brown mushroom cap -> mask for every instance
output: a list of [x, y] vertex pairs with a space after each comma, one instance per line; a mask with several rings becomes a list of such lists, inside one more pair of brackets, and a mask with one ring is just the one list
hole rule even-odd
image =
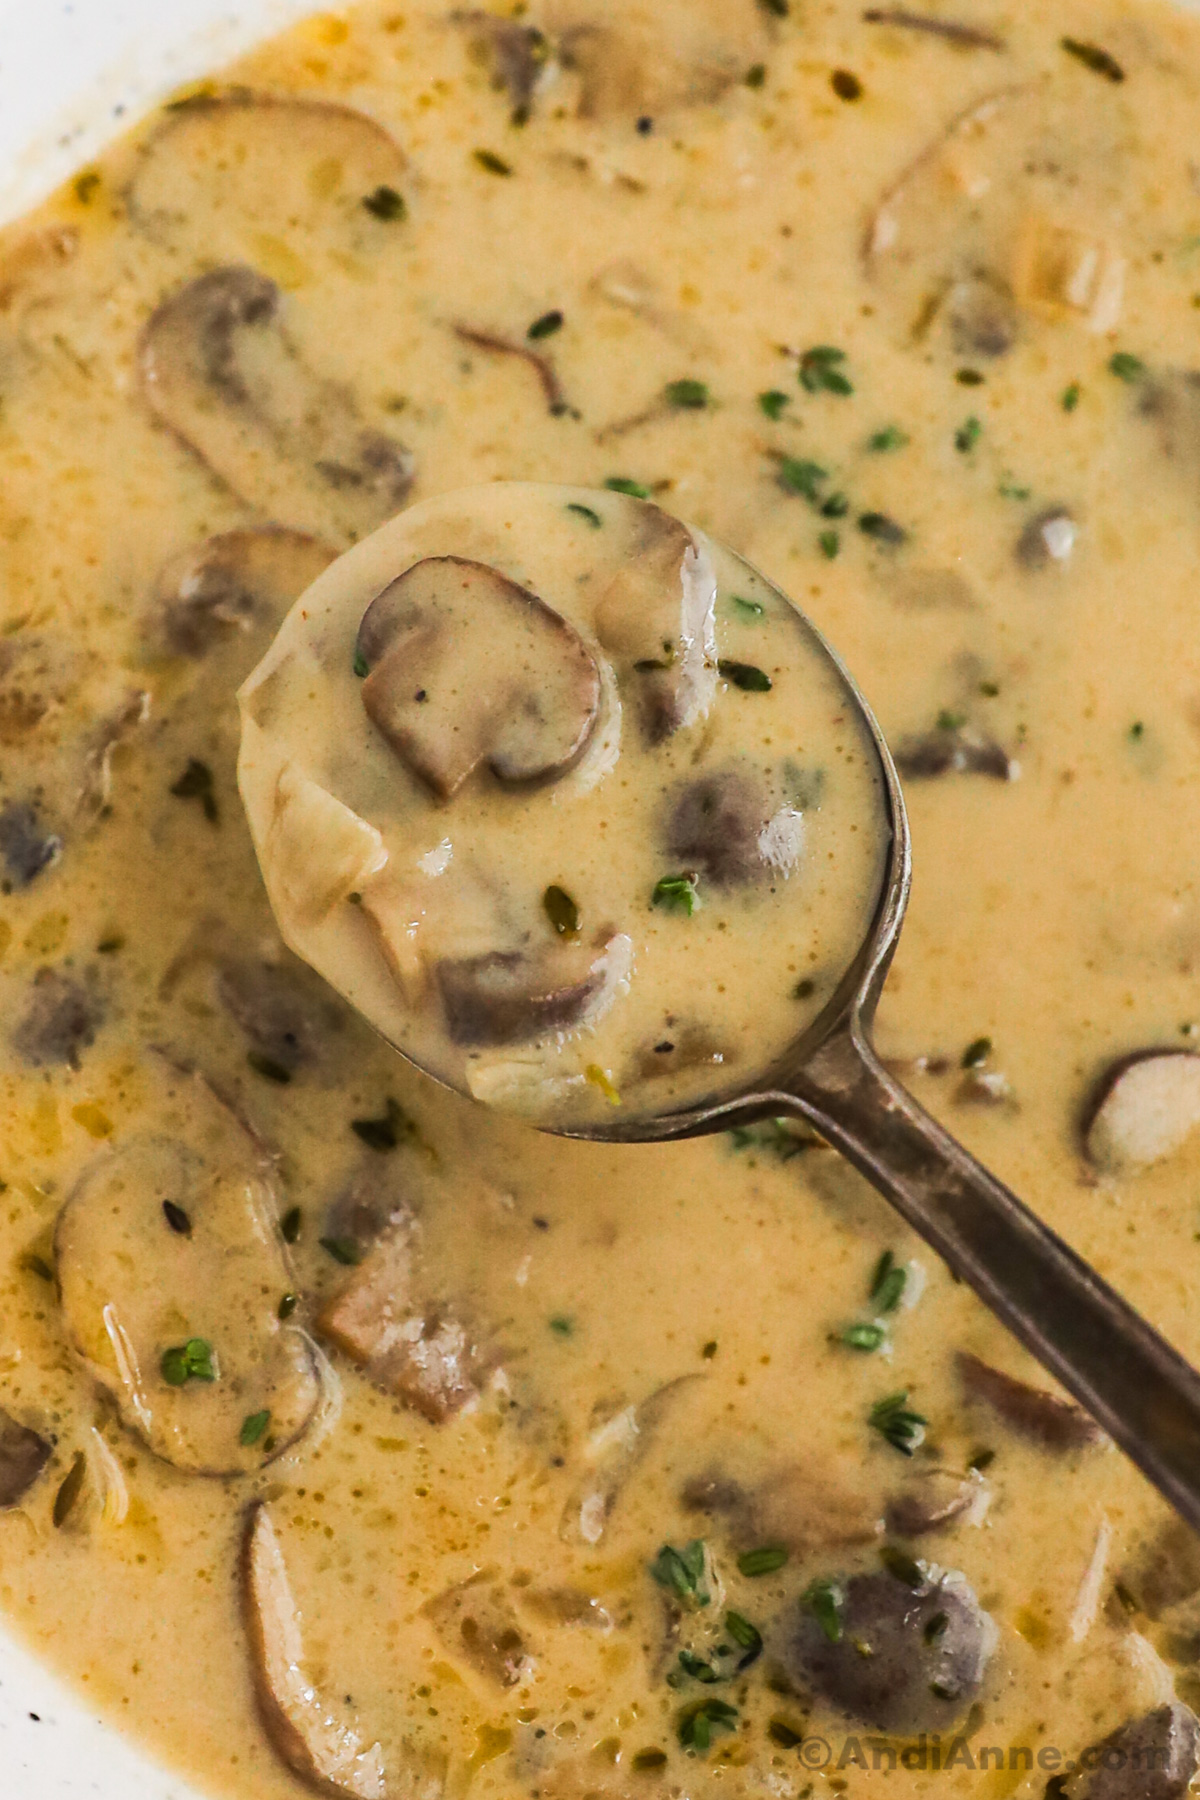
[[718, 678], [715, 614], [717, 579], [708, 551], [683, 523], [656, 506], [639, 506], [626, 562], [597, 605], [596, 634], [622, 670], [622, 687], [638, 695], [646, 737], [654, 743], [703, 719], [713, 702]]
[[993, 1367], [969, 1352], [959, 1352], [956, 1361], [959, 1375], [969, 1395], [985, 1402], [1013, 1430], [1048, 1449], [1069, 1450], [1103, 1443], [1107, 1440], [1100, 1426], [1077, 1404], [1048, 1390], [1037, 1388]]
[[465, 1046], [492, 1047], [531, 1042], [556, 1033], [573, 1030], [608, 1006], [631, 971], [632, 944], [624, 934], [615, 934], [597, 944], [553, 943], [535, 952], [497, 952], [438, 964], [437, 974], [449, 1035], [454, 1043]]
[[450, 798], [484, 761], [499, 780], [514, 784], [557, 778], [577, 763], [595, 730], [601, 699], [600, 673], [594, 657], [576, 631], [543, 601], [489, 566], [457, 557], [434, 557], [414, 564], [370, 603], [359, 628], [356, 653], [369, 670], [362, 689], [363, 704], [371, 720], [406, 764], [441, 798]]
[[1165, 1048], [1134, 1052], [1113, 1063], [1098, 1080], [1086, 1104], [1082, 1122], [1084, 1146], [1090, 1162], [1109, 1173], [1129, 1172], [1150, 1166], [1177, 1151], [1200, 1123], [1200, 1057], [1190, 1051]]
[[[314, 1422], [323, 1391], [309, 1339], [278, 1319], [279, 1299], [295, 1287], [277, 1228], [271, 1164], [262, 1147], [200, 1076], [153, 1052], [146, 1068], [174, 1134], [132, 1137], [88, 1166], [58, 1218], [55, 1259], [65, 1321], [72, 1344], [101, 1386], [112, 1392], [125, 1422], [164, 1460], [193, 1474], [230, 1475], [254, 1471], [293, 1445]], [[193, 1341], [210, 1346], [217, 1379], [171, 1383], [163, 1371], [163, 1353]], [[244, 1423], [265, 1411], [269, 1421], [251, 1443], [242, 1443]]]
[[0, 1408], [0, 1511], [17, 1506], [39, 1478], [51, 1455], [51, 1445], [36, 1432], [15, 1420], [4, 1410]]
[[296, 525], [316, 524], [345, 541], [381, 523], [401, 506], [413, 481], [412, 457], [401, 444], [364, 424], [352, 395], [342, 385], [311, 372], [281, 322], [282, 296], [277, 285], [249, 266], [232, 265], [210, 271], [168, 296], [152, 315], [142, 336], [139, 358], [143, 391], [154, 413], [245, 503]]

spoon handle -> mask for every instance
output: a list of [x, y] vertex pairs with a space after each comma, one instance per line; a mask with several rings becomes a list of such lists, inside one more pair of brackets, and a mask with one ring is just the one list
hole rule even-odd
[[1116, 1441], [1192, 1527], [1200, 1530], [1200, 1375], [1061, 1239], [947, 1133], [884, 1069], [858, 1022], [852, 1020], [835, 1032], [780, 1091], [768, 1097], [774, 1110], [804, 1117], [858, 1169]]

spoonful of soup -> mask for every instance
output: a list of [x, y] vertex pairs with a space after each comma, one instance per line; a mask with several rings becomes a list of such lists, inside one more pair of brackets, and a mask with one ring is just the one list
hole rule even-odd
[[622, 494], [516, 482], [436, 496], [404, 513], [335, 562], [301, 598], [243, 690], [239, 782], [269, 897], [285, 939], [410, 1060], [455, 1090], [563, 1135], [642, 1143], [726, 1130], [768, 1117], [800, 1117], [858, 1168], [1132, 1457], [1189, 1522], [1200, 1529], [1200, 1377], [1135, 1312], [903, 1090], [874, 1054], [869, 1029], [908, 901], [912, 859], [897, 771], [868, 707], [832, 649], [785, 595], [734, 552], [648, 502]]

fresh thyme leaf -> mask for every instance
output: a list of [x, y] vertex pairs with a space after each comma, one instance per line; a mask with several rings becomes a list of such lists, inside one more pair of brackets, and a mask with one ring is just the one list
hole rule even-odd
[[956, 431], [954, 441], [956, 450], [966, 455], [975, 447], [983, 433], [982, 421], [975, 415], [970, 415]]
[[285, 1242], [290, 1245], [295, 1244], [299, 1240], [302, 1220], [302, 1212], [300, 1206], [293, 1206], [283, 1216], [280, 1223], [280, 1231]]
[[243, 1421], [239, 1435], [239, 1442], [242, 1447], [249, 1448], [259, 1443], [266, 1433], [270, 1422], [271, 1415], [269, 1410], [262, 1411], [249, 1415]]
[[813, 1147], [816, 1138], [799, 1133], [787, 1119], [767, 1119], [756, 1125], [735, 1127], [730, 1133], [734, 1150], [757, 1148], [771, 1150], [783, 1163]]
[[995, 1461], [996, 1453], [993, 1449], [985, 1447], [974, 1451], [968, 1460], [968, 1468], [977, 1472], [983, 1472]]
[[737, 1708], [719, 1699], [706, 1699], [697, 1706], [690, 1708], [681, 1715], [678, 1725], [678, 1741], [683, 1748], [702, 1752], [709, 1750], [713, 1732], [735, 1729], [738, 1717]]
[[940, 731], [953, 732], [960, 730], [967, 722], [965, 714], [944, 708], [937, 714], [936, 727]]
[[896, 1264], [892, 1251], [888, 1249], [883, 1252], [875, 1266], [869, 1291], [869, 1297], [882, 1313], [890, 1313], [899, 1306], [907, 1284], [907, 1271], [903, 1265]]
[[397, 1148], [403, 1139], [415, 1135], [415, 1128], [399, 1104], [393, 1098], [387, 1097], [383, 1116], [375, 1119], [359, 1119], [351, 1122], [351, 1130], [367, 1147], [379, 1153], [387, 1153]]
[[567, 503], [566, 510], [581, 517], [594, 529], [600, 529], [603, 522], [600, 516], [592, 509], [580, 503]]
[[664, 392], [664, 397], [669, 405], [678, 409], [698, 410], [707, 407], [710, 402], [710, 394], [707, 384], [692, 378], [684, 378], [667, 383]]
[[560, 886], [552, 885], [545, 890], [543, 897], [543, 908], [553, 928], [560, 936], [571, 936], [578, 932], [580, 924], [580, 909], [570, 894]]
[[564, 315], [561, 310], [553, 309], [541, 315], [531, 323], [527, 331], [527, 336], [530, 340], [537, 341], [553, 335], [561, 329], [564, 323]]
[[815, 461], [801, 458], [782, 457], [778, 466], [778, 482], [785, 491], [799, 495], [816, 505], [821, 501], [820, 485], [828, 479], [829, 472]]
[[816, 1619], [828, 1641], [834, 1644], [841, 1642], [843, 1632], [843, 1620], [844, 1594], [840, 1584], [830, 1578], [818, 1578], [810, 1584], [803, 1597], [806, 1606]]
[[904, 528], [886, 514], [876, 511], [861, 514], [858, 520], [858, 528], [865, 535], [882, 544], [893, 547], [898, 546], [907, 541], [908, 533]]
[[910, 441], [908, 434], [895, 425], [889, 425], [873, 433], [867, 442], [868, 451], [875, 453], [886, 453], [906, 447]]
[[366, 658], [361, 651], [356, 649], [353, 660], [353, 674], [360, 679], [364, 679], [370, 672], [370, 665]]
[[767, 1736], [782, 1749], [791, 1749], [797, 1747], [802, 1741], [802, 1732], [795, 1728], [782, 1718], [771, 1718], [767, 1728]]
[[362, 1261], [362, 1253], [359, 1245], [355, 1240], [345, 1237], [322, 1237], [318, 1240], [320, 1246], [338, 1263], [347, 1267], [357, 1266]]
[[643, 484], [627, 477], [613, 476], [606, 479], [604, 484], [607, 489], [643, 500], [650, 498], [651, 490]]
[[407, 207], [403, 196], [391, 186], [385, 184], [378, 187], [362, 200], [363, 207], [376, 218], [384, 222], [403, 221], [407, 215]]
[[194, 758], [189, 758], [184, 772], [171, 786], [169, 791], [173, 797], [197, 800], [200, 804], [206, 820], [213, 825], [218, 824], [218, 810], [214, 789], [214, 780], [211, 768], [204, 762]]
[[768, 390], [758, 394], [758, 404], [762, 412], [770, 419], [776, 421], [781, 417], [786, 407], [790, 404], [791, 396], [782, 390]]
[[1060, 41], [1062, 49], [1074, 57], [1092, 71], [1115, 83], [1125, 81], [1125, 71], [1111, 54], [1098, 45], [1065, 35]]
[[985, 377], [980, 371], [965, 366], [956, 372], [955, 379], [958, 384], [967, 387], [975, 387], [984, 385]]
[[637, 1772], [645, 1772], [660, 1769], [665, 1765], [668, 1759], [666, 1753], [657, 1747], [649, 1747], [635, 1753], [631, 1760], [631, 1768]]
[[480, 168], [487, 172], [497, 176], [506, 177], [511, 176], [513, 172], [511, 165], [494, 152], [484, 148], [477, 148], [473, 153], [473, 159]]
[[821, 516], [828, 518], [842, 518], [850, 511], [850, 502], [848, 496], [841, 492], [836, 492], [822, 501], [820, 508]]
[[846, 363], [846, 352], [828, 344], [811, 347], [802, 354], [799, 364], [799, 382], [809, 394], [828, 392], [841, 396], [853, 395], [854, 386], [840, 365]]
[[719, 1669], [691, 1651], [683, 1650], [679, 1652], [678, 1661], [684, 1673], [691, 1678], [705, 1684], [714, 1684], [726, 1678]]
[[97, 170], [89, 169], [80, 173], [75, 179], [73, 186], [77, 200], [83, 205], [89, 205], [96, 194], [101, 184], [101, 176]]
[[963, 1053], [960, 1065], [963, 1070], [968, 1071], [977, 1069], [983, 1066], [991, 1055], [993, 1050], [993, 1040], [987, 1036], [980, 1036], [971, 1042]]
[[765, 85], [766, 75], [766, 65], [762, 63], [755, 63], [748, 68], [743, 79], [746, 86], [752, 89], [760, 89]]
[[691, 917], [701, 905], [698, 893], [698, 877], [690, 872], [661, 877], [654, 887], [651, 898], [651, 906], [661, 906], [673, 911], [680, 911]]
[[1029, 486], [1015, 482], [1007, 476], [999, 482], [997, 491], [1000, 497], [1023, 502], [1031, 498], [1032, 490]]
[[763, 1649], [763, 1637], [755, 1625], [738, 1612], [729, 1609], [725, 1615], [724, 1629], [744, 1653], [736, 1665], [736, 1672], [740, 1672], [757, 1660]]
[[840, 534], [835, 530], [829, 529], [821, 532], [818, 537], [818, 545], [827, 560], [834, 560], [840, 552]]
[[778, 18], [785, 18], [789, 16], [790, 10], [790, 0], [758, 0], [763, 10]]
[[851, 71], [839, 69], [832, 72], [830, 79], [831, 86], [835, 94], [845, 102], [854, 102], [861, 98], [863, 91], [861, 80]]
[[877, 1322], [854, 1322], [843, 1328], [839, 1335], [839, 1341], [844, 1345], [862, 1353], [872, 1353], [881, 1348], [886, 1341], [887, 1335], [886, 1328]]
[[572, 1336], [574, 1331], [574, 1325], [572, 1319], [565, 1315], [553, 1315], [548, 1320], [549, 1328], [555, 1335], [565, 1338]]
[[173, 1233], [189, 1238], [192, 1233], [192, 1222], [188, 1213], [174, 1201], [167, 1199], [162, 1202], [163, 1213], [167, 1223]]
[[1127, 352], [1115, 352], [1110, 358], [1108, 365], [1109, 371], [1119, 379], [1129, 384], [1140, 382], [1146, 376], [1146, 365], [1141, 359]]
[[910, 1458], [924, 1439], [927, 1418], [907, 1408], [908, 1390], [901, 1390], [875, 1403], [869, 1412], [868, 1422], [895, 1450]]
[[1063, 392], [1061, 398], [1061, 406], [1065, 412], [1070, 413], [1076, 410], [1082, 395], [1082, 387], [1078, 381], [1072, 381]]
[[1136, 742], [1140, 741], [1143, 737], [1145, 733], [1145, 727], [1144, 722], [1139, 720], [1132, 723], [1128, 730], [1128, 736], [1131, 741]]
[[731, 597], [731, 604], [737, 614], [748, 621], [761, 619], [766, 613], [763, 604], [735, 595]]
[[755, 666], [742, 662], [721, 658], [718, 663], [719, 674], [740, 690], [748, 692], [771, 692], [773, 683], [766, 672]]
[[218, 1378], [213, 1348], [205, 1339], [193, 1338], [182, 1345], [170, 1347], [161, 1354], [160, 1367], [161, 1376], [170, 1386], [181, 1387], [192, 1379], [211, 1383]]
[[87, 1461], [83, 1451], [76, 1451], [68, 1471], [57, 1491], [53, 1505], [52, 1516], [54, 1527], [59, 1530], [66, 1523], [81, 1495], [87, 1471]]
[[648, 1570], [655, 1581], [670, 1592], [687, 1610], [695, 1610], [709, 1605], [711, 1598], [706, 1576], [706, 1553], [704, 1540], [693, 1540], [680, 1549], [664, 1543]]
[[281, 1322], [290, 1318], [295, 1311], [298, 1304], [298, 1296], [292, 1292], [288, 1292], [281, 1297], [277, 1311], [277, 1315]]
[[289, 1085], [292, 1079], [292, 1073], [286, 1066], [256, 1050], [250, 1050], [247, 1054], [247, 1062], [250, 1068], [265, 1079], [279, 1085]]
[[738, 1570], [745, 1578], [756, 1578], [773, 1573], [785, 1566], [789, 1559], [789, 1552], [786, 1546], [779, 1544], [760, 1546], [742, 1553], [737, 1559]]
[[890, 1574], [914, 1591], [919, 1590], [925, 1583], [925, 1572], [918, 1561], [902, 1549], [894, 1545], [884, 1544], [879, 1551], [880, 1561]]

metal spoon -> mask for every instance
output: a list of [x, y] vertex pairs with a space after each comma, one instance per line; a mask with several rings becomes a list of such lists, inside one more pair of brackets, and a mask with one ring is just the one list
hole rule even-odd
[[725, 551], [790, 607], [837, 672], [880, 764], [891, 838], [878, 907], [861, 949], [825, 1009], [779, 1061], [737, 1097], [699, 1108], [561, 1129], [561, 1134], [616, 1143], [648, 1143], [722, 1132], [770, 1117], [793, 1117], [808, 1122], [864, 1176], [1113, 1438], [1192, 1527], [1200, 1529], [1200, 1376], [1114, 1289], [927, 1113], [882, 1064], [870, 1040], [874, 1014], [899, 937], [911, 886], [911, 840], [899, 776], [871, 709], [831, 645], [791, 600], [743, 559]]

